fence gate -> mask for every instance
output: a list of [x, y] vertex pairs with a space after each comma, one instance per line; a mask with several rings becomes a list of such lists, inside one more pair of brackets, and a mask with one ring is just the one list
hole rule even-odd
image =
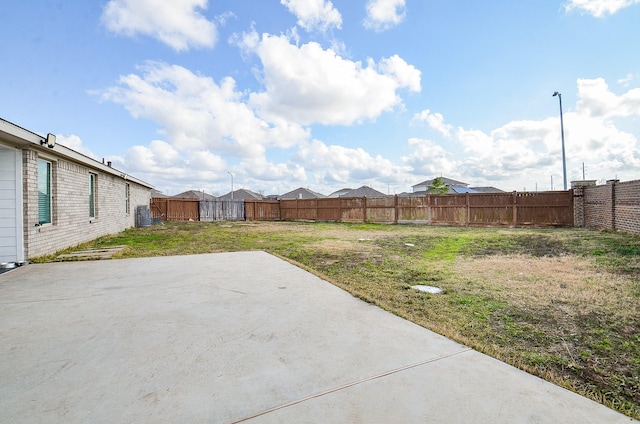
[[199, 211], [200, 221], [210, 222], [217, 221], [245, 221], [245, 204], [244, 200], [201, 200], [199, 203]]

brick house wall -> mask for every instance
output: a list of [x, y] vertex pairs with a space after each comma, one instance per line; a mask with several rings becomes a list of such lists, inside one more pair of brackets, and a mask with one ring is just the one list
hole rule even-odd
[[640, 234], [640, 180], [622, 182], [611, 180], [604, 185], [595, 186], [595, 181], [572, 181], [572, 187], [574, 191], [574, 218], [575, 226], [599, 230], [608, 229], [621, 231], [633, 234]]
[[[25, 257], [30, 258], [50, 254], [62, 249], [88, 241], [104, 235], [116, 233], [135, 226], [136, 206], [149, 206], [151, 189], [123, 176], [103, 171], [100, 166], [92, 167], [86, 163], [78, 163], [49, 152], [42, 153], [31, 149], [23, 149], [23, 196]], [[52, 214], [50, 224], [38, 225], [38, 192], [37, 181], [38, 175], [37, 164], [39, 158], [49, 161], [51, 165]], [[91, 218], [89, 210], [90, 173], [94, 174], [96, 179], [95, 200], [95, 217]], [[129, 184], [129, 210], [127, 210], [126, 188]]]

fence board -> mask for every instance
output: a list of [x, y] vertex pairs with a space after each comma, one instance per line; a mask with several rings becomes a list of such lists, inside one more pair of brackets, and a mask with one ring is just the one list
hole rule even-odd
[[280, 201], [274, 200], [245, 200], [245, 215], [247, 221], [272, 221], [281, 220], [281, 208]]
[[365, 222], [365, 217], [366, 197], [361, 198], [340, 198], [340, 221], [345, 222]]
[[397, 205], [397, 222], [404, 223], [416, 222], [417, 223], [426, 223], [431, 221], [431, 218], [429, 204], [429, 195], [421, 197], [398, 197]]

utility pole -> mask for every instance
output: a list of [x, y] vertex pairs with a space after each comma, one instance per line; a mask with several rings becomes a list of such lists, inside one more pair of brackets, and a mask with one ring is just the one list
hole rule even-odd
[[566, 192], [567, 188], [566, 165], [565, 150], [564, 131], [563, 122], [562, 103], [561, 94], [557, 90], [552, 96], [558, 96], [559, 98], [560, 116], [561, 130], [562, 152], [563, 171], [564, 189]]

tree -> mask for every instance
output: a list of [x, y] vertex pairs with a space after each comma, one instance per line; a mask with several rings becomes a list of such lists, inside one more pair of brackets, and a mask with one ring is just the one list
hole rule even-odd
[[432, 181], [428, 188], [430, 192], [434, 193], [435, 194], [443, 194], [447, 193], [449, 189], [448, 187], [441, 177], [437, 177], [432, 180]]

